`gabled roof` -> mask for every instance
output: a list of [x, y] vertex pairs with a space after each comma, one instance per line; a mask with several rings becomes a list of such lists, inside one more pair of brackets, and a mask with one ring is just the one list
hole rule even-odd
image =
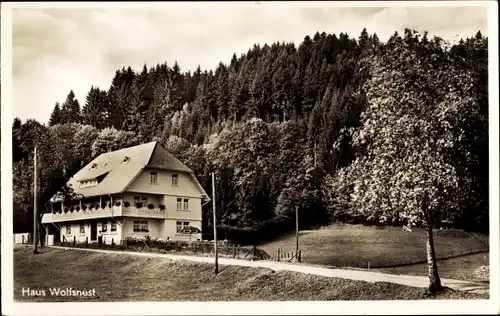
[[[200, 194], [206, 199], [208, 197], [203, 189], [199, 184], [194, 175], [193, 171], [175, 157], [156, 141], [101, 154], [78, 172], [69, 180], [69, 184], [73, 189], [75, 193], [88, 197], [115, 194], [124, 192], [137, 176], [147, 167], [168, 170], [179, 171], [189, 173], [197, 184], [200, 190]], [[79, 181], [91, 179], [95, 179], [104, 176], [101, 182], [94, 186], [80, 187]]]

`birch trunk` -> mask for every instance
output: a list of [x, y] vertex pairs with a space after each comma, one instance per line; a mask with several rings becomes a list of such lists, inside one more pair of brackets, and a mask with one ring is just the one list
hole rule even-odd
[[425, 197], [423, 205], [427, 220], [427, 224], [425, 228], [426, 234], [426, 243], [427, 255], [429, 283], [429, 290], [433, 293], [441, 290], [442, 287], [437, 267], [433, 237], [433, 229], [434, 223], [432, 213], [428, 206], [427, 197]]

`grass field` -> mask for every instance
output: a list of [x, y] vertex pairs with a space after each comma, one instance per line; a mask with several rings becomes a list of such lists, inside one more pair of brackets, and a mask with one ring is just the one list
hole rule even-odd
[[[22, 246], [14, 248], [14, 298], [18, 301], [205, 301], [213, 300], [220, 301], [317, 300], [394, 300], [417, 299], [488, 299], [488, 294], [477, 294], [448, 290], [436, 296], [428, 296], [425, 289], [409, 287], [387, 283], [371, 283], [316, 276], [286, 271], [274, 272], [270, 270], [232, 266], [223, 267], [218, 275], [214, 277], [212, 265], [181, 261], [175, 262], [160, 258], [132, 257], [126, 254], [107, 254], [86, 252], [77, 250], [43, 249], [40, 254], [34, 255], [31, 248]], [[34, 289], [62, 288], [69, 287], [82, 290], [94, 288], [97, 295], [93, 297], [66, 297], [56, 296], [32, 297], [22, 296], [22, 287]]]
[[[378, 228], [359, 225], [334, 225], [317, 230], [299, 232], [299, 247], [302, 253], [302, 262], [307, 263], [342, 267], [342, 266], [365, 267], [369, 261], [371, 267], [385, 267], [399, 264], [414, 263], [426, 260], [425, 233], [423, 229], [415, 228], [412, 232], [404, 233], [401, 228], [393, 227]], [[450, 229], [451, 230], [436, 230], [434, 236], [437, 258], [443, 256], [454, 256], [488, 248], [488, 236], [468, 233], [463, 231]], [[295, 251], [295, 234], [293, 233], [259, 246], [268, 253], [276, 255], [279, 247], [281, 253]]]
[[[489, 253], [468, 255], [451, 259], [442, 260], [437, 262], [438, 270], [441, 277], [461, 280], [474, 281], [481, 281], [486, 282], [489, 280], [478, 278], [474, 273], [480, 266], [489, 266]], [[427, 264], [415, 264], [417, 265], [403, 266], [391, 268], [380, 269], [382, 272], [399, 274], [418, 275], [427, 275], [428, 271], [428, 267]]]

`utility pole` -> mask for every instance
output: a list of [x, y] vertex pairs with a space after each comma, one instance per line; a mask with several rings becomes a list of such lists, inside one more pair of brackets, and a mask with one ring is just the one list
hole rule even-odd
[[298, 207], [297, 205], [295, 209], [296, 229], [296, 261], [298, 261], [299, 243], [299, 230], [298, 213]]
[[213, 219], [214, 239], [214, 243], [215, 263], [215, 273], [217, 276], [218, 272], [218, 257], [217, 240], [216, 219], [216, 205], [215, 184], [215, 172], [212, 172], [212, 195], [213, 199], [212, 203], [213, 207]]
[[34, 221], [34, 232], [33, 236], [34, 248], [34, 254], [38, 254], [38, 228], [37, 230], [38, 222], [38, 180], [37, 159], [37, 149], [35, 145], [34, 152], [34, 215], [33, 219]]

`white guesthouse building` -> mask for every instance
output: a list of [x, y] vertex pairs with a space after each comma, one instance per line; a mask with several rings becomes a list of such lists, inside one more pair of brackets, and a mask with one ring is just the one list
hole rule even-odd
[[49, 211], [42, 216], [42, 223], [48, 235], [53, 234], [56, 240], [72, 242], [97, 242], [100, 235], [104, 243], [118, 243], [128, 237], [140, 238], [145, 237], [175, 240], [201, 240], [202, 218], [202, 203], [210, 200], [191, 169], [181, 162], [156, 141], [140, 145], [102, 154], [79, 171], [68, 181], [79, 199], [70, 201], [53, 200]]

